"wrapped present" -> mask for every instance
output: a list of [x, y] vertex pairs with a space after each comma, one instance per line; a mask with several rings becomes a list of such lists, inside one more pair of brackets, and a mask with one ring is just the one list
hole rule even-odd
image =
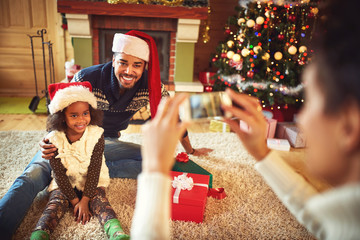
[[210, 123], [209, 130], [212, 132], [230, 132], [230, 127], [227, 123], [217, 120], [211, 120]]
[[171, 171], [170, 175], [173, 180], [172, 182], [171, 201], [171, 219], [173, 220], [192, 221], [198, 223], [203, 222], [205, 207], [207, 199], [208, 189], [209, 176], [205, 175], [172, 171]]
[[206, 175], [210, 176], [209, 177], [209, 183], [208, 181], [209, 188], [212, 188], [212, 182], [213, 178], [212, 174], [200, 166], [198, 165], [193, 161], [189, 159], [187, 162], [177, 160], [174, 165], [172, 169], [172, 171], [184, 172], [191, 173]]
[[[267, 124], [268, 122], [266, 133], [266, 138], [274, 138], [275, 136], [276, 129], [277, 125], [277, 120], [275, 119], [266, 118]], [[244, 121], [240, 120], [240, 129], [246, 132], [249, 132], [250, 130], [250, 128]]]
[[290, 151], [290, 145], [288, 140], [284, 139], [280, 139], [268, 138], [267, 141], [267, 145], [270, 149], [282, 151]]
[[306, 146], [306, 141], [305, 134], [297, 127], [295, 123], [289, 122], [282, 122], [278, 124], [276, 132], [276, 138], [283, 139], [287, 139], [293, 148], [302, 148]]
[[199, 81], [205, 86], [212, 86], [214, 84], [215, 80], [215, 79], [211, 78], [217, 73], [213, 72], [200, 72], [199, 75]]

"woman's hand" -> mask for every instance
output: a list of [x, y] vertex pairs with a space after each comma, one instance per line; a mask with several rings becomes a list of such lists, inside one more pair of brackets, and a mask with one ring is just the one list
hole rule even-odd
[[189, 123], [183, 122], [179, 122], [179, 118], [178, 114], [179, 110], [179, 106], [181, 103], [187, 96], [186, 94], [180, 94], [172, 98], [163, 99], [159, 105], [155, 118], [153, 119], [142, 127], [143, 136], [142, 153], [143, 158], [142, 165], [142, 172], [160, 172], [166, 174], [168, 174], [175, 161], [175, 150], [179, 140], [184, 134]]
[[74, 210], [75, 222], [76, 220], [79, 224], [80, 222], [84, 225], [89, 221], [90, 221], [92, 215], [89, 209], [89, 206], [88, 206], [90, 198], [83, 196], [81, 200], [75, 205]]
[[254, 156], [256, 160], [260, 161], [268, 154], [270, 150], [268, 148], [266, 142], [266, 137], [267, 123], [263, 114], [262, 113], [262, 109], [257, 98], [251, 97], [247, 95], [234, 92], [232, 89], [227, 88], [226, 92], [234, 102], [238, 105], [242, 107], [242, 109], [234, 106], [223, 106], [222, 109], [233, 114], [232, 115], [240, 120], [244, 121], [251, 129], [247, 132], [241, 130], [238, 121], [227, 119], [223, 120], [229, 124], [232, 129], [239, 137], [243, 144], [250, 154]]
[[57, 149], [53, 144], [49, 143], [49, 140], [45, 138], [43, 140], [39, 142], [40, 148], [41, 153], [42, 151], [42, 158], [49, 160], [53, 157], [55, 156], [55, 151], [56, 153]]

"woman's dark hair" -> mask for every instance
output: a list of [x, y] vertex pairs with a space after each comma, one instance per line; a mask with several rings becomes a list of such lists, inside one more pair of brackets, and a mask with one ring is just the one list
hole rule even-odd
[[[51, 131], [55, 130], [60, 131], [66, 132], [65, 131], [67, 127], [65, 120], [65, 115], [64, 111], [67, 109], [65, 108], [61, 111], [59, 111], [53, 114], [48, 116], [46, 125], [47, 131]], [[103, 116], [103, 111], [98, 109], [94, 109], [89, 103], [89, 108], [91, 119], [89, 125], [93, 125], [102, 126]]]
[[358, 17], [360, 6], [360, 1], [356, 0], [327, 0], [322, 2], [320, 9], [321, 16], [317, 24], [313, 40], [313, 46], [315, 54], [314, 62], [316, 67], [318, 85], [324, 93], [326, 102], [325, 107], [325, 113], [337, 113], [349, 100], [354, 101], [360, 106], [360, 25], [358, 22]]

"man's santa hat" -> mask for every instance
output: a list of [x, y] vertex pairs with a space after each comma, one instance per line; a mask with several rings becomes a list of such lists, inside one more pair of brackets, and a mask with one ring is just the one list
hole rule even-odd
[[48, 90], [50, 97], [51, 101], [48, 107], [50, 114], [53, 114], [57, 112], [62, 110], [70, 105], [75, 102], [88, 102], [95, 110], [97, 107], [97, 102], [96, 98], [92, 92], [92, 85], [88, 82], [72, 82], [70, 83], [56, 83], [48, 85]]
[[161, 83], [159, 62], [157, 49], [156, 44], [153, 38], [147, 34], [136, 30], [132, 30], [125, 34], [117, 33], [114, 36], [112, 50], [114, 52], [118, 52], [123, 53], [137, 57], [143, 60], [148, 63], [148, 80], [149, 96], [150, 104], [151, 116], [154, 117], [156, 113], [158, 105], [161, 99]]

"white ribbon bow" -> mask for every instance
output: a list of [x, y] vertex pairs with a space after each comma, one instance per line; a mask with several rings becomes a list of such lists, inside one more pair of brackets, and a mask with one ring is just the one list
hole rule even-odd
[[176, 189], [173, 196], [173, 203], [179, 204], [179, 197], [181, 190], [188, 190], [188, 191], [192, 190], [193, 186], [200, 186], [208, 188], [208, 185], [206, 184], [202, 184], [194, 183], [192, 177], [187, 177], [187, 174], [189, 173], [183, 173], [182, 175], [176, 176], [175, 176], [173, 181], [172, 182], [172, 187]]

